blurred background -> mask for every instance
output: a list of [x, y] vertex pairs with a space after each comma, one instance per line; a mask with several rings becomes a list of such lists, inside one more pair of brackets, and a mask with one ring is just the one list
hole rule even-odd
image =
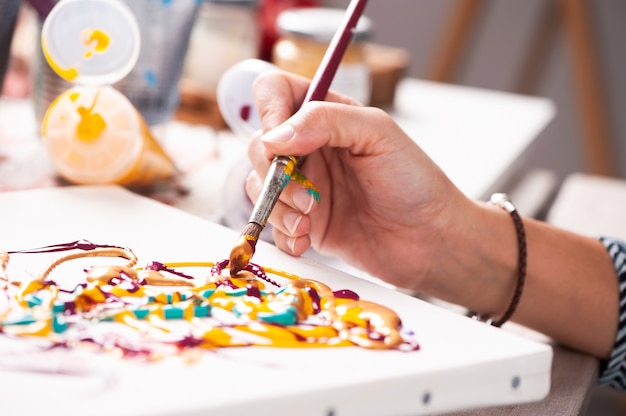
[[[571, 172], [586, 172], [626, 177], [626, 118], [620, 116], [626, 112], [626, 52], [623, 41], [626, 37], [626, 2], [619, 0], [523, 0], [393, 0], [389, 1], [370, 1], [367, 14], [374, 20], [376, 42], [406, 48], [410, 53], [409, 76], [464, 85], [546, 97], [555, 101], [557, 116], [544, 132], [527, 163], [529, 168], [549, 168], [561, 179]], [[331, 5], [345, 5], [346, 1], [326, 0]]]
[[[373, 23], [369, 41], [377, 45], [390, 46], [389, 50], [371, 57], [374, 64], [391, 63], [397, 75], [551, 98], [556, 105], [557, 116], [537, 141], [525, 163], [528, 170], [549, 169], [560, 181], [572, 172], [584, 172], [626, 178], [626, 118], [619, 116], [626, 112], [626, 82], [622, 79], [626, 69], [626, 52], [623, 46], [626, 30], [623, 20], [626, 15], [626, 2], [619, 0], [421, 0], [369, 1], [366, 13]], [[191, 38], [183, 80], [181, 111], [178, 115], [189, 122], [219, 124], [219, 115], [211, 101], [203, 100], [202, 91], [211, 92], [210, 81], [193, 84], [198, 72], [213, 72], [214, 79], [232, 62], [255, 55], [271, 60], [270, 44], [278, 35], [269, 28], [280, 11], [295, 5], [315, 5], [345, 8], [349, 0], [274, 0], [244, 1], [205, 0]], [[37, 54], [37, 16], [30, 3], [25, 0], [16, 27], [3, 95], [29, 95], [29, 85], [14, 81], [21, 74], [27, 74]], [[240, 49], [230, 47], [220, 66], [207, 58], [207, 51], [215, 50], [215, 34], [223, 35], [225, 30], [235, 37]], [[249, 42], [257, 42], [261, 45], [257, 49]], [[2, 4], [18, 3], [11, 0]]]

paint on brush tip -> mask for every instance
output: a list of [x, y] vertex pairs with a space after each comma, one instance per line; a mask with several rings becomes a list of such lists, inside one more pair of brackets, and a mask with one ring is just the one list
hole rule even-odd
[[304, 175], [298, 170], [294, 170], [291, 175], [290, 179], [300, 184], [306, 188], [309, 193], [314, 197], [315, 201], [319, 203], [320, 199], [320, 193], [318, 188]]

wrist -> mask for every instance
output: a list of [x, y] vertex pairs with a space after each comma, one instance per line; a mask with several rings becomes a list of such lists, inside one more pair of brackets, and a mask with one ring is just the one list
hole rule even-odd
[[432, 294], [442, 299], [465, 307], [482, 315], [489, 315], [499, 319], [508, 308], [514, 295], [519, 273], [519, 245], [516, 228], [509, 212], [500, 207], [481, 202], [471, 201], [466, 210], [458, 210], [461, 216], [449, 231], [451, 235], [446, 236], [447, 252], [453, 254], [447, 258], [440, 259], [445, 263], [444, 272], [437, 280], [437, 285]]
[[494, 193], [490, 199], [489, 204], [499, 207], [509, 214], [513, 223], [516, 234], [518, 252], [517, 269], [517, 275], [513, 294], [505, 312], [500, 317], [495, 318], [490, 314], [483, 314], [472, 311], [468, 314], [475, 319], [479, 319], [497, 327], [501, 326], [511, 318], [517, 309], [525, 285], [527, 266], [527, 244], [525, 227], [520, 215], [515, 207], [506, 194], [502, 193]]

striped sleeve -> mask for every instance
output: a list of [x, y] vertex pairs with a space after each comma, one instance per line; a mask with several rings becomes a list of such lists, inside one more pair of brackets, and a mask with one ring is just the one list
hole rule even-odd
[[603, 237], [599, 239], [604, 245], [612, 259], [616, 272], [619, 284], [620, 310], [618, 329], [612, 353], [608, 361], [602, 363], [601, 373], [598, 382], [599, 385], [607, 385], [621, 391], [626, 392], [626, 242], [609, 238]]

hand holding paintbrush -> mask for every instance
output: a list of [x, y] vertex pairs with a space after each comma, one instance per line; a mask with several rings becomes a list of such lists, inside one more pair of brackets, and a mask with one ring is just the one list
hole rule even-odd
[[[289, 181], [291, 173], [301, 163], [302, 157], [277, 155], [271, 165], [259, 197], [252, 212], [250, 219], [230, 253], [230, 275], [235, 275], [246, 267], [254, 254], [257, 242], [262, 231], [265, 227], [270, 214], [282, 191]], [[347, 9], [344, 20], [335, 34], [313, 78], [302, 105], [312, 101], [323, 101], [326, 95], [347, 48], [352, 40], [353, 32], [365, 8], [367, 0], [352, 0]]]

